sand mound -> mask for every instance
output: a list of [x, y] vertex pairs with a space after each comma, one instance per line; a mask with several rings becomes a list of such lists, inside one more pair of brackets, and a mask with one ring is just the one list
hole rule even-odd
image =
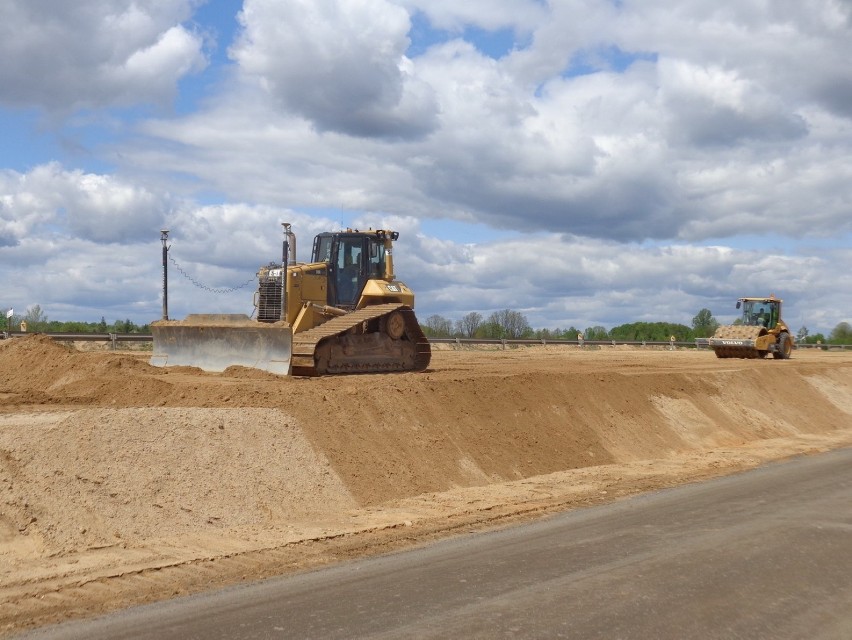
[[161, 537], [247, 526], [280, 526], [352, 507], [355, 503], [326, 460], [314, 452], [292, 419], [275, 409], [128, 409], [87, 409], [53, 416], [43, 415], [27, 424], [26, 416], [8, 415], [0, 423], [0, 449], [6, 453], [0, 467], [8, 485], [1, 528], [40, 538], [40, 546], [54, 553], [109, 545], [117, 542], [134, 543]]
[[55, 341], [44, 335], [35, 335], [0, 342], [0, 393], [14, 396], [22, 403], [67, 404], [119, 402], [126, 404], [135, 400], [143, 405], [156, 404], [164, 388], [155, 377], [151, 377], [151, 368], [146, 361], [146, 356], [117, 353], [83, 353], [65, 343]]

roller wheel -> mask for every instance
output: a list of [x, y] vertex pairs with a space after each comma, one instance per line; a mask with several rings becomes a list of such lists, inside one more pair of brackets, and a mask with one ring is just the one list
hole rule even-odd
[[781, 333], [778, 342], [778, 350], [772, 354], [775, 359], [789, 359], [792, 351], [792, 343], [788, 334], [786, 333]]

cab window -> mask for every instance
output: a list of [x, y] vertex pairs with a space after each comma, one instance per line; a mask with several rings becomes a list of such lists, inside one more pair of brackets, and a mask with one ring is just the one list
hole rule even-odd
[[383, 243], [377, 239], [370, 239], [369, 248], [370, 253], [369, 258], [369, 278], [381, 278], [384, 274], [385, 248]]

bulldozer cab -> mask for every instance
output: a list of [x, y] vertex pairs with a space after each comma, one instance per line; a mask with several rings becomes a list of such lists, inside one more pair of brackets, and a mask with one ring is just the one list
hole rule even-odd
[[737, 308], [742, 307], [742, 324], [749, 326], [761, 326], [770, 329], [774, 328], [778, 322], [780, 317], [780, 299], [741, 299], [737, 304]]
[[353, 232], [319, 234], [314, 240], [313, 262], [324, 262], [328, 264], [329, 283], [327, 303], [332, 306], [345, 309], [355, 307], [366, 282], [370, 279], [384, 277], [386, 250], [382, 239], [373, 234]]

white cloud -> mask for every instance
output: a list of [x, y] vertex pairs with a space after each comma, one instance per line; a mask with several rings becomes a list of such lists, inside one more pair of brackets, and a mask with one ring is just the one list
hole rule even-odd
[[47, 0], [5, 0], [0, 6], [0, 104], [16, 107], [42, 107], [48, 111], [65, 113], [74, 108], [93, 108], [141, 103], [160, 103], [175, 96], [177, 81], [188, 73], [201, 69], [205, 64], [202, 36], [182, 26], [199, 0], [181, 0], [138, 3], [131, 0], [76, 0], [72, 2], [54, 2]]
[[472, 26], [489, 31], [504, 29], [510, 29], [523, 33], [531, 30], [546, 18], [546, 10], [542, 2], [535, 0], [505, 0], [501, 2], [494, 2], [490, 0], [469, 0], [465, 2], [459, 2], [455, 0], [396, 0], [396, 4], [406, 7], [411, 12], [418, 11], [423, 13], [436, 28], [456, 32], [462, 31], [465, 27]]
[[[847, 316], [852, 255], [839, 248], [852, 232], [848, 186], [852, 177], [852, 83], [847, 67], [852, 48], [850, 3], [833, 0], [727, 3], [690, 0], [674, 5], [660, 0], [455, 2], [410, 0], [246, 1], [230, 49], [231, 65], [216, 68], [215, 83], [193, 85], [183, 113], [140, 122], [131, 135], [91, 145], [97, 169], [45, 159], [27, 170], [0, 172], [0, 264], [25, 305], [38, 290], [69, 306], [74, 293], [106, 305], [119, 273], [137, 292], [137, 302], [156, 315], [160, 227], [171, 228], [172, 255], [192, 277], [213, 288], [232, 288], [280, 252], [280, 221], [295, 223], [303, 255], [313, 234], [340, 221], [391, 225], [403, 231], [397, 262], [400, 276], [414, 286], [422, 312], [458, 317], [471, 310], [521, 309], [535, 326], [618, 324], [626, 321], [666, 319], [688, 323], [701, 306], [720, 314], [739, 295], [774, 292], [788, 299], [793, 317], [827, 330]], [[0, 12], [0, 104], [67, 111], [76, 117], [70, 135], [84, 137], [100, 113], [80, 113], [80, 107], [134, 105], [167, 98], [205, 63], [203, 36], [188, 26], [196, 1], [137, 3], [102, 0], [59, 4], [42, 1], [4, 3]], [[245, 289], [213, 295], [176, 273], [174, 313], [243, 309], [252, 297]], [[494, 60], [470, 33], [506, 29], [515, 35], [516, 49]], [[75, 265], [67, 290], [28, 274], [22, 264]], [[483, 241], [435, 231], [443, 220], [503, 231], [500, 241]], [[442, 34], [435, 44], [410, 49], [411, 28], [427, 20]], [[109, 257], [116, 262], [100, 286], [81, 265], [99, 265]], [[127, 120], [114, 109], [115, 126], [99, 129], [126, 133]], [[122, 290], [121, 309], [131, 309], [133, 294]]]
[[[825, 256], [788, 256], [776, 251], [746, 250], [678, 244], [647, 246], [550, 234], [539, 234], [498, 241], [473, 243], [423, 234], [417, 218], [365, 213], [350, 222], [355, 227], [391, 228], [402, 232], [395, 253], [396, 272], [416, 292], [418, 313], [423, 318], [436, 314], [455, 320], [474, 310], [484, 314], [506, 308], [522, 311], [535, 328], [611, 326], [636, 320], [689, 323], [700, 308], [709, 307], [720, 320], [731, 321], [736, 296], [774, 293], [786, 297], [789, 323], [829, 329], [846, 318], [843, 310], [852, 306], [852, 276], [837, 273], [836, 265], [851, 260], [848, 250]], [[121, 319], [128, 317], [144, 322], [160, 317], [161, 260], [160, 227], [169, 228], [170, 317], [181, 317], [194, 312], [250, 312], [255, 272], [259, 266], [281, 259], [281, 222], [291, 222], [298, 237], [298, 259], [307, 261], [314, 234], [340, 228], [340, 221], [284, 208], [243, 204], [201, 206], [190, 202], [177, 203], [169, 213], [136, 232], [134, 244], [105, 242], [102, 238], [76, 235], [53, 210], [70, 202], [93, 202], [92, 228], [102, 212], [131, 202], [133, 193], [103, 177], [52, 167], [42, 167], [27, 176], [5, 176], [3, 211], [7, 210], [9, 183], [19, 184], [11, 200], [16, 218], [30, 219], [29, 233], [21, 233], [15, 246], [0, 247], [0, 260], [8, 282], [3, 303], [22, 308], [38, 303], [51, 318]], [[40, 201], [25, 189], [41, 183], [60, 195], [52, 202]], [[137, 194], [136, 203], [146, 203], [145, 194]], [[42, 228], [59, 226], [48, 236]]]
[[717, 145], [731, 147], [741, 142], [782, 141], [805, 137], [808, 133], [805, 119], [793, 111], [776, 96], [770, 95], [752, 82], [743, 79], [735, 72], [716, 67], [701, 67], [682, 61], [661, 60], [659, 65], [664, 105], [669, 116], [668, 136], [673, 143], [687, 146], [704, 147]]
[[247, 0], [239, 17], [244, 31], [230, 53], [245, 73], [258, 79], [278, 104], [310, 121], [321, 131], [329, 130], [359, 136], [408, 136], [425, 134], [432, 128], [434, 106], [429, 88], [412, 76], [411, 63], [404, 54], [408, 46], [409, 19], [406, 12], [385, 0], [337, 0], [319, 3], [308, 0], [293, 0], [283, 3], [272, 0]]
[[85, 173], [79, 170], [67, 171], [54, 162], [36, 167], [26, 175], [7, 170], [0, 177], [0, 245], [15, 246], [25, 238], [39, 235], [56, 238], [75, 238], [98, 243], [132, 243], [141, 241], [145, 234], [158, 229], [170, 206], [167, 197], [157, 196], [142, 188], [113, 177]]
[[[777, 294], [785, 299], [785, 317], [795, 331], [804, 324], [813, 331], [828, 330], [849, 316], [852, 300], [845, 287], [852, 285], [852, 275], [835, 273], [834, 264], [852, 259], [849, 251], [840, 251], [840, 255], [808, 256], [787, 255], [765, 250], [737, 250], [725, 247], [699, 247], [682, 244], [655, 246], [630, 245], [566, 236], [543, 235], [469, 246], [419, 235], [412, 239], [409, 233], [401, 238], [396, 252], [397, 272], [418, 294], [418, 316], [439, 315], [456, 321], [472, 310], [487, 316], [493, 311], [508, 308], [523, 311], [534, 328], [556, 328], [602, 326], [608, 328], [632, 321], [667, 321], [689, 325], [699, 310], [708, 307], [721, 322], [732, 322], [736, 315], [734, 303], [739, 296]], [[823, 304], [824, 299], [833, 300], [830, 309]]]
[[[800, 12], [789, 4], [787, 17], [764, 15], [762, 9], [719, 11], [698, 2], [674, 12], [658, 3], [602, 6], [580, 2], [555, 5], [550, 16], [536, 23], [531, 47], [495, 61], [459, 39], [440, 44], [410, 62], [404, 56], [407, 16], [389, 2], [373, 0], [338, 7], [296, 2], [285, 5], [254, 0], [244, 7], [245, 33], [231, 51], [243, 72], [267, 86], [265, 96], [238, 84], [222, 106], [186, 119], [157, 122], [148, 131], [186, 145], [178, 155], [157, 155], [155, 165], [193, 174], [216, 186], [227, 184], [233, 197], [288, 206], [337, 207], [479, 221], [500, 228], [561, 232], [626, 241], [674, 238], [698, 241], [766, 230], [792, 235], [849, 232], [852, 224], [840, 194], [852, 139], [847, 121], [819, 102], [819, 95], [781, 90], [776, 68], [751, 62], [762, 51], [784, 62], [795, 56], [771, 46], [776, 34], [794, 28]], [[575, 78], [560, 75], [574, 54], [601, 46], [654, 53], [659, 59], [633, 61], [626, 70], [610, 68]], [[807, 21], [805, 42], [798, 44], [798, 56], [809, 56], [834, 42], [838, 23], [828, 27]], [[403, 105], [402, 94], [424, 111], [423, 119], [409, 118]], [[802, 226], [802, 201], [820, 214]], [[424, 88], [422, 101], [404, 89], [408, 81]], [[799, 197], [793, 187], [809, 187]], [[799, 63], [790, 70], [798, 79]], [[712, 45], [721, 38], [727, 48]]]

